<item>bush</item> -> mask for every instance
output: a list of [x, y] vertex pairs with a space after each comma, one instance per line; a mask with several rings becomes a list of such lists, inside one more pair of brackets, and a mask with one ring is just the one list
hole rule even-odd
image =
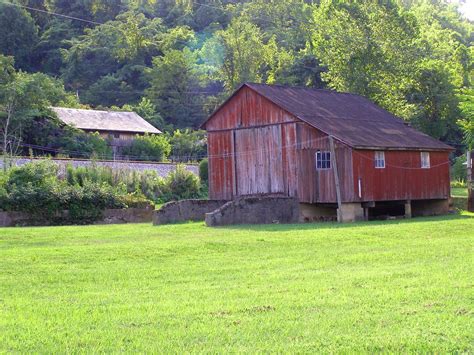
[[123, 154], [128, 157], [132, 160], [149, 161], [165, 161], [169, 155], [171, 151], [171, 147], [170, 143], [165, 135], [150, 135], [146, 134], [143, 136], [136, 136], [130, 147], [124, 147]]
[[186, 169], [184, 165], [179, 164], [175, 171], [171, 172], [165, 181], [165, 187], [166, 191], [164, 195], [165, 201], [185, 199], [198, 198], [201, 196], [201, 188], [200, 179], [194, 174]]
[[206, 158], [202, 160], [199, 165], [199, 176], [202, 182], [206, 184], [208, 183], [208, 159]]
[[66, 170], [66, 179], [70, 185], [76, 184], [83, 186], [86, 181], [102, 184], [107, 184], [111, 186], [115, 186], [121, 190], [125, 194], [139, 194], [147, 198], [149, 201], [160, 202], [165, 189], [165, 180], [159, 176], [156, 171], [147, 170], [143, 171], [128, 170], [124, 169], [120, 170], [114, 170], [108, 167], [94, 165], [90, 166], [74, 168], [69, 165]]

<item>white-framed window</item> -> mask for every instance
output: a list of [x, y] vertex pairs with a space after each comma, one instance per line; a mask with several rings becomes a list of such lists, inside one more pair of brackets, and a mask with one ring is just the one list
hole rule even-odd
[[328, 151], [317, 151], [316, 154], [316, 168], [319, 169], [330, 169], [331, 167], [331, 153]]
[[429, 152], [422, 152], [420, 153], [421, 157], [421, 168], [430, 168], [430, 156]]
[[385, 168], [385, 156], [384, 151], [376, 151], [375, 154], [375, 168], [379, 168], [380, 169]]

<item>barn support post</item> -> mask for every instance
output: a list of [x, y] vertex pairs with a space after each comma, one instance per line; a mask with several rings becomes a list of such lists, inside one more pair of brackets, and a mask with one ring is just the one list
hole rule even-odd
[[404, 204], [404, 211], [405, 209], [404, 216], [406, 218], [412, 218], [412, 211], [411, 202], [410, 200], [406, 200]]
[[474, 198], [472, 182], [472, 151], [468, 150], [466, 155], [467, 157], [467, 181], [468, 195], [468, 199], [467, 210], [471, 212], [474, 212]]

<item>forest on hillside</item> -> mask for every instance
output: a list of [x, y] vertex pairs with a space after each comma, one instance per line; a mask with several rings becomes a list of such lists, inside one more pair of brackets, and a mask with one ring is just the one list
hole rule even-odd
[[98, 137], [92, 137], [61, 127], [48, 110], [50, 105], [134, 110], [158, 128], [169, 133], [170, 140], [178, 132], [178, 142], [196, 137], [188, 128], [194, 129], [240, 84], [247, 81], [326, 88], [363, 95], [430, 135], [456, 146], [461, 151], [473, 143], [474, 131], [473, 46], [474, 24], [463, 18], [454, 3], [443, 0], [355, 1], [307, 0], [45, 0], [0, 0], [0, 139], [3, 154], [15, 147], [68, 147], [69, 151], [103, 152], [107, 149]]

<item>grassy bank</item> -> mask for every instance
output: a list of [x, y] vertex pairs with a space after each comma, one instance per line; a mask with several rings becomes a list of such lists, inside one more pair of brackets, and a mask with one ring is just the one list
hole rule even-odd
[[464, 214], [445, 217], [344, 225], [324, 224], [249, 226], [210, 229], [198, 223], [158, 227], [135, 225], [0, 229], [0, 352], [65, 352], [158, 351], [162, 352], [289, 351], [366, 351], [473, 352], [472, 277], [473, 273], [474, 215]]

